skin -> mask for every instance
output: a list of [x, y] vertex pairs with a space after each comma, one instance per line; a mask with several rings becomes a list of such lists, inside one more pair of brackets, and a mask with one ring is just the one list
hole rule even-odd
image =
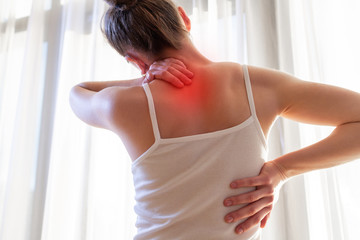
[[[154, 98], [161, 137], [166, 138], [184, 136], [214, 131], [231, 127], [240, 123], [250, 116], [242, 70], [240, 64], [230, 63], [216, 63], [207, 59], [194, 47], [189, 39], [185, 37], [182, 50], [165, 49], [161, 56], [152, 57], [130, 48], [126, 57], [139, 67], [146, 77], [125, 81], [81, 83], [73, 88], [70, 94], [70, 103], [76, 115], [85, 122], [94, 126], [108, 129], [119, 135], [133, 160], [137, 158], [154, 143], [154, 139], [146, 97], [141, 85], [142, 81], [148, 81]], [[255, 186], [256, 190], [248, 193], [226, 197], [224, 201], [224, 207], [247, 203], [248, 205], [224, 216], [225, 222], [236, 222], [244, 218], [249, 218], [235, 228], [235, 233], [241, 233], [259, 224], [264, 227], [272, 210], [276, 193], [284, 182], [293, 176], [314, 170], [339, 165], [360, 157], [360, 94], [337, 87], [303, 81], [285, 73], [274, 70], [248, 66], [257, 115], [262, 129], [266, 137], [276, 118], [280, 116], [301, 122], [314, 124], [336, 126], [335, 130], [331, 135], [320, 142], [265, 163], [259, 175], [251, 178], [234, 180], [229, 187], [234, 189], [242, 187]], [[179, 7], [179, 13], [187, 30], [191, 29], [190, 21], [183, 9]], [[151, 81], [155, 79], [163, 81]]]

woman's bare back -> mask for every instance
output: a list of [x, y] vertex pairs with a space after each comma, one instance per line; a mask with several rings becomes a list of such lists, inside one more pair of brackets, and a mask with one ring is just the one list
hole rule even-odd
[[[173, 138], [217, 131], [235, 126], [245, 121], [251, 115], [248, 102], [242, 67], [238, 64], [232, 63], [212, 63], [202, 67], [191, 69], [194, 73], [194, 76], [192, 84], [181, 89], [175, 88], [167, 83], [162, 81], [153, 81], [150, 86], [154, 101], [157, 120], [159, 127], [161, 138]], [[136, 87], [133, 91], [133, 96], [136, 107], [129, 108], [131, 114], [121, 116], [127, 118], [128, 128], [119, 132], [132, 158], [135, 159], [148, 149], [155, 141], [150, 118], [146, 96], [142, 87]], [[262, 113], [257, 113], [264, 132], [266, 134], [277, 113], [273, 110], [273, 116], [264, 118]], [[262, 94], [254, 94], [255, 100], [255, 104], [262, 102], [262, 98], [255, 98]]]

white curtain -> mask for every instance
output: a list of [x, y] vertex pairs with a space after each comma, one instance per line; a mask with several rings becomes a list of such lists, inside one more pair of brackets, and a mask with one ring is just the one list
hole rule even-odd
[[[360, 2], [355, 0], [335, 1], [289, 1], [290, 43], [292, 50], [288, 57], [292, 54], [293, 74], [302, 79], [335, 85], [360, 92], [360, 85], [357, 74], [360, 52], [360, 30], [359, 26], [360, 20], [359, 12], [360, 8]], [[294, 239], [358, 239], [360, 235], [360, 230], [357, 223], [360, 212], [360, 207], [356, 205], [360, 199], [360, 191], [356, 183], [360, 183], [360, 177], [358, 173], [360, 169], [360, 162], [356, 161], [333, 169], [319, 171], [305, 175], [304, 180], [305, 199], [301, 205], [305, 206], [304, 219], [299, 219], [292, 223], [297, 230], [288, 234]], [[287, 130], [291, 128], [297, 131], [300, 137], [296, 145], [287, 145], [285, 151], [290, 151], [299, 146], [306, 146], [328, 135], [332, 129], [328, 127], [318, 127], [301, 124], [297, 128], [292, 128], [293, 123], [286, 122], [284, 126]], [[286, 190], [295, 191], [300, 185], [288, 185]], [[296, 208], [296, 203], [288, 201], [289, 209]], [[284, 61], [280, 58], [280, 68], [286, 68]], [[292, 234], [302, 231], [303, 237], [296, 236]], [[291, 138], [291, 130], [285, 138]], [[283, 56], [287, 54], [284, 51]]]
[[[88, 127], [74, 116], [68, 104], [68, 94], [71, 87], [79, 82], [135, 78], [140, 75], [107, 45], [99, 30], [100, 20], [106, 5], [100, 0], [0, 0], [0, 240], [64, 240], [131, 239], [135, 232], [134, 223], [132, 178], [130, 169], [131, 163], [121, 142], [115, 135], [107, 131]], [[360, 91], [356, 73], [360, 52], [359, 14], [360, 4], [358, 0], [198, 0], [176, 0], [178, 4], [183, 6], [192, 20], [192, 39], [201, 52], [215, 61], [232, 61], [279, 69], [295, 75], [305, 80], [328, 83]], [[295, 178], [285, 185], [275, 209], [263, 235], [263, 239], [289, 240], [324, 239], [344, 240], [355, 239], [360, 235], [360, 230], [357, 225], [360, 208], [356, 204], [360, 199], [360, 191], [358, 187], [360, 163], [355, 162], [329, 170], [319, 171]], [[270, 147], [269, 159], [310, 144], [325, 136], [331, 129], [324, 127], [314, 127], [280, 119], [274, 125], [269, 141]]]

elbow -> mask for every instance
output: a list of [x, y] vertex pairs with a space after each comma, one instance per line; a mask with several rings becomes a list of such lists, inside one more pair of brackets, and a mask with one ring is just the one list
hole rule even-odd
[[355, 125], [360, 126], [360, 120], [351, 120], [353, 121], [348, 121], [341, 123], [337, 125], [338, 127], [341, 126], [348, 125], [352, 125], [357, 124]]
[[80, 86], [77, 85], [73, 87], [72, 87], [69, 93], [69, 97], [68, 98], [69, 104], [74, 113], [75, 113], [76, 97], [78, 90], [76, 89]]
[[69, 97], [69, 103], [72, 110], [77, 117], [84, 122], [92, 126], [96, 127], [100, 127], [104, 128], [104, 122], [102, 115], [102, 108], [106, 107], [102, 99], [101, 94], [84, 88], [80, 84], [75, 86], [70, 90]]
[[84, 89], [78, 85], [77, 85], [73, 87], [72, 88], [69, 93], [69, 98], [68, 100], [71, 108], [73, 112], [76, 116], [82, 120], [83, 120], [84, 111], [89, 104], [88, 103], [89, 99], [87, 97], [86, 91], [84, 91]]

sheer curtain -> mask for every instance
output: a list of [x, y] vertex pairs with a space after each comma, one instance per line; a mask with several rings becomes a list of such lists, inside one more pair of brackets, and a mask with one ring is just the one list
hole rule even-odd
[[[290, 34], [292, 49], [293, 73], [300, 78], [307, 80], [335, 85], [360, 92], [360, 83], [356, 80], [360, 53], [360, 31], [358, 27], [360, 20], [359, 12], [360, 8], [360, 2], [351, 0], [339, 1], [321, 1], [289, 1], [289, 18], [291, 29]], [[360, 211], [360, 207], [356, 205], [360, 199], [360, 192], [355, 183], [359, 182], [360, 160], [332, 169], [314, 172], [305, 176], [304, 180], [306, 213], [307, 218], [301, 222], [306, 223], [307, 232], [307, 238], [297, 238], [293, 235], [291, 239], [357, 239], [360, 234], [357, 224]], [[300, 134], [299, 146], [306, 146], [328, 135], [332, 129], [328, 127], [318, 127], [300, 124], [296, 131]], [[293, 146], [287, 145], [289, 151]], [[289, 206], [295, 207], [291, 202]]]
[[[79, 82], [134, 78], [139, 76], [138, 72], [129, 65], [108, 46], [99, 30], [101, 16], [106, 6], [102, 1], [92, 0], [0, 0], [0, 240], [48, 239], [85, 240], [110, 239], [131, 239], [135, 232], [134, 223], [131, 163], [121, 142], [115, 135], [107, 131], [88, 127], [74, 116], [68, 104], [68, 94], [71, 87]], [[192, 20], [192, 39], [201, 52], [215, 61], [233, 61], [280, 69], [306, 80], [324, 82], [360, 91], [359, 85], [354, 77], [360, 53], [358, 22], [359, 2], [352, 0], [312, 1], [254, 0], [176, 0], [178, 4], [183, 6]], [[354, 162], [334, 169], [319, 171], [295, 178], [285, 185], [263, 236], [265, 240], [328, 239], [355, 239], [360, 233], [356, 225], [360, 212], [355, 203], [360, 201], [360, 192], [354, 183], [359, 182], [359, 162]], [[311, 143], [327, 135], [331, 129], [298, 124], [280, 118], [274, 125], [269, 140], [270, 148], [269, 159]]]
[[[360, 84], [356, 81], [357, 69], [356, 65], [359, 61], [360, 48], [358, 43], [360, 39], [360, 31], [358, 27], [360, 20], [358, 13], [360, 9], [360, 2], [349, 0], [344, 1], [306, 0], [297, 1], [293, 0], [287, 1], [278, 0], [272, 1], [256, 0], [246, 2], [245, 12], [246, 18], [248, 63], [252, 64], [279, 69], [294, 75], [304, 80], [325, 83], [343, 87], [360, 92]], [[360, 199], [360, 192], [354, 183], [359, 182], [360, 161], [355, 161], [346, 165], [326, 170], [316, 171], [293, 179], [284, 186], [273, 216], [264, 232], [265, 239], [289, 239], [293, 240], [312, 239], [357, 239], [360, 233], [357, 224], [360, 209], [356, 204]], [[333, 128], [300, 124], [284, 119], [279, 119], [274, 126], [268, 143], [271, 145], [269, 159], [275, 158], [280, 154], [295, 150], [313, 143], [327, 136]]]

